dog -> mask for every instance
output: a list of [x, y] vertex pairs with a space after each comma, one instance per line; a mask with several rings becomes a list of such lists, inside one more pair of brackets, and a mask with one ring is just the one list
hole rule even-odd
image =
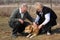
[[30, 38], [31, 38], [37, 35], [38, 35], [39, 31], [39, 28], [35, 26], [31, 25], [29, 25], [25, 28], [24, 32], [26, 33], [30, 33], [26, 36]]

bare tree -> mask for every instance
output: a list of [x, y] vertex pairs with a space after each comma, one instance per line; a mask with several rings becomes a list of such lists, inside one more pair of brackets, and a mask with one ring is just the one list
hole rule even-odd
[[50, 0], [50, 5], [52, 9], [52, 0]]

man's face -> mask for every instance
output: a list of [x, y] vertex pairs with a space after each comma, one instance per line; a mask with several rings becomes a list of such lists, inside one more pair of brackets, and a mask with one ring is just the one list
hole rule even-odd
[[27, 11], [27, 7], [22, 7], [21, 10], [22, 13], [25, 13]]

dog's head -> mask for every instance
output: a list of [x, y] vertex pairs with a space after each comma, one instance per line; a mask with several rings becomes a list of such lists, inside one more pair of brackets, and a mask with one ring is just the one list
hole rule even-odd
[[33, 25], [29, 25], [25, 28], [24, 32], [27, 33], [31, 33], [33, 29], [32, 26]]

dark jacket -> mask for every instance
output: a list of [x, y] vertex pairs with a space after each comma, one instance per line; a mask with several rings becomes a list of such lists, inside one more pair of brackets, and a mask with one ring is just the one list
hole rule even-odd
[[9, 23], [10, 22], [15, 22], [19, 20], [17, 19], [20, 19], [25, 20], [26, 18], [32, 22], [35, 20], [30, 16], [30, 15], [27, 10], [24, 14], [24, 16], [25, 17], [21, 18], [21, 13], [20, 15], [19, 9], [15, 9], [17, 10], [14, 10], [10, 17]]
[[36, 11], [37, 15], [41, 16], [40, 17], [39, 24], [41, 24], [45, 19], [45, 14], [50, 13], [50, 21], [45, 25], [48, 25], [53, 26], [57, 24], [56, 20], [57, 18], [57, 16], [53, 10], [49, 8], [44, 6], [42, 10], [43, 14], [43, 15], [42, 17], [39, 13], [41, 13], [37, 11], [37, 13]]

